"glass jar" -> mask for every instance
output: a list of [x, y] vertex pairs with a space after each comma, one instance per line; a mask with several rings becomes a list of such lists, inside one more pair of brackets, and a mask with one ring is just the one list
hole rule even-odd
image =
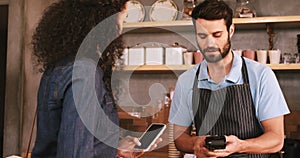
[[184, 0], [184, 9], [183, 13], [184, 11], [183, 18], [184, 19], [191, 19], [192, 10], [194, 9], [195, 5], [195, 0]]
[[249, 18], [256, 17], [256, 11], [254, 7], [251, 3], [250, 0], [236, 0], [236, 4], [234, 16], [236, 18]]

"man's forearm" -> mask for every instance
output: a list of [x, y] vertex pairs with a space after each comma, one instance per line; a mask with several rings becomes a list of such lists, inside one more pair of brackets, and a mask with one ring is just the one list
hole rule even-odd
[[242, 147], [241, 152], [248, 153], [274, 153], [279, 151], [282, 149], [284, 140], [283, 136], [277, 134], [275, 133], [269, 132], [264, 134], [259, 137], [245, 140], [246, 141], [242, 141], [241, 146]]
[[[266, 120], [261, 122], [264, 128], [265, 133], [260, 136], [256, 138], [252, 138], [244, 140], [234, 140], [235, 138], [229, 136], [228, 140], [226, 141], [233, 142], [233, 144], [238, 143], [236, 147], [234, 147], [239, 149], [238, 152], [249, 153], [272, 153], [277, 152], [281, 150], [284, 142], [284, 125], [283, 116], [279, 116], [271, 119]], [[232, 141], [229, 139], [233, 139]]]

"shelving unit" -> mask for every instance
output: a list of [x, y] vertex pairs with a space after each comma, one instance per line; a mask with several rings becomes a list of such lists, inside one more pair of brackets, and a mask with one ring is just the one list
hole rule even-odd
[[[294, 16], [269, 16], [265, 17], [243, 18], [234, 18], [233, 21], [237, 29], [254, 29], [261, 28], [259, 29], [265, 28], [267, 32], [271, 38], [273, 38], [273, 28], [300, 28], [300, 15], [296, 15]], [[127, 31], [134, 32], [143, 32], [147, 33], [163, 31], [169, 31], [174, 32], [178, 31], [183, 32], [193, 31], [193, 24], [191, 20], [176, 20], [178, 21], [158, 22], [149, 22], [151, 21], [132, 23], [124, 23], [124, 33], [129, 32]], [[143, 65], [139, 66], [126, 66], [123, 70], [132, 71], [143, 72], [156, 71], [154, 72], [163, 71], [179, 71], [186, 70], [192, 66], [185, 65]], [[273, 70], [300, 70], [300, 64], [278, 64], [274, 65], [268, 64]], [[273, 46], [272, 39], [270, 39], [269, 40], [271, 49]]]

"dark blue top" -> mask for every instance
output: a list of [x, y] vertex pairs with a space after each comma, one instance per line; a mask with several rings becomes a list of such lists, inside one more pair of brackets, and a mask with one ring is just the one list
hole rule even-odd
[[108, 158], [116, 157], [119, 136], [118, 119], [117, 111], [111, 94], [107, 92], [102, 79], [103, 73], [93, 60], [85, 59], [74, 62], [70, 61], [64, 61], [58, 64], [54, 67], [50, 67], [46, 69], [41, 79], [38, 94], [37, 132], [36, 141], [32, 153], [32, 158], [45, 157], [70, 158], [91, 158], [95, 157]]

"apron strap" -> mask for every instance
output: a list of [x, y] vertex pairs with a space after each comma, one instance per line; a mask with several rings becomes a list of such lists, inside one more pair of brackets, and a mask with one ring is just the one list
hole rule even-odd
[[242, 57], [241, 56], [242, 60], [242, 74], [244, 82], [244, 84], [249, 84], [249, 80], [248, 76], [247, 67], [245, 61], [246, 60]]
[[[194, 120], [194, 125], [196, 128], [197, 129], [201, 128], [197, 126], [200, 126], [195, 122], [197, 122], [201, 121], [199, 120], [200, 118], [195, 116], [197, 116], [197, 115], [199, 103], [200, 93], [200, 89], [198, 87], [198, 77], [200, 69], [201, 64], [200, 63], [196, 73], [193, 85], [193, 91], [192, 100], [192, 104]], [[197, 130], [196, 129], [197, 136], [199, 131]]]

